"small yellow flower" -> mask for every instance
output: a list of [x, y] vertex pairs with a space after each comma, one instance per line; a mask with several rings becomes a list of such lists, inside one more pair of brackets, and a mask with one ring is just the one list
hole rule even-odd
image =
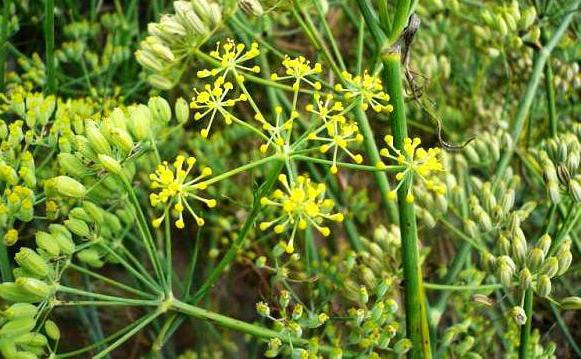
[[321, 83], [317, 81], [313, 82], [306, 77], [322, 73], [322, 65], [316, 62], [312, 67], [309, 60], [302, 56], [295, 58], [291, 58], [286, 55], [282, 63], [282, 64], [285, 69], [285, 76], [280, 76], [274, 72], [271, 76], [271, 79], [275, 81], [279, 80], [294, 79], [293, 88], [295, 91], [299, 90], [301, 80], [310, 85], [317, 90], [322, 89]]
[[316, 105], [310, 104], [306, 106], [306, 111], [314, 114], [321, 119], [326, 124], [333, 121], [340, 120], [344, 120], [344, 114], [346, 111], [344, 107], [342, 102], [338, 101], [334, 101], [333, 95], [327, 94], [324, 99], [325, 100], [321, 99], [321, 95], [319, 93], [315, 93], [313, 97]]
[[348, 86], [344, 87], [340, 84], [335, 85], [335, 91], [342, 93], [346, 100], [361, 98], [361, 106], [364, 111], [368, 109], [370, 105], [375, 112], [393, 112], [393, 106], [388, 103], [390, 96], [383, 91], [382, 81], [376, 76], [370, 75], [366, 70], [361, 77], [360, 75], [354, 76], [344, 70], [342, 77]]
[[275, 126], [267, 122], [260, 117], [256, 117], [257, 120], [262, 123], [262, 128], [268, 133], [269, 137], [267, 143], [260, 146], [260, 150], [262, 153], [266, 153], [271, 144], [280, 148], [288, 144], [288, 140], [290, 140], [290, 136], [293, 126], [294, 121], [298, 116], [298, 112], [292, 112], [290, 118], [283, 122], [283, 111], [282, 107], [278, 106], [275, 109]]
[[285, 249], [287, 253], [294, 253], [294, 239], [297, 229], [305, 230], [309, 224], [313, 225], [323, 236], [327, 236], [331, 233], [329, 228], [320, 224], [326, 219], [338, 222], [342, 222], [344, 218], [342, 213], [330, 213], [334, 206], [334, 202], [330, 199], [324, 199], [326, 189], [325, 185], [311, 182], [311, 180], [304, 176], [299, 176], [290, 184], [285, 174], [281, 174], [278, 179], [283, 186], [284, 190], [278, 189], [273, 192], [271, 198], [265, 197], [261, 198], [261, 204], [277, 207], [282, 211], [281, 215], [273, 220], [260, 223], [260, 229], [264, 231], [274, 225], [274, 232], [279, 234], [282, 233], [290, 227], [292, 228], [291, 236], [287, 244]]
[[[355, 163], [359, 164], [363, 162], [363, 157], [359, 154], [355, 154], [347, 147], [351, 144], [360, 144], [364, 138], [359, 132], [358, 126], [355, 122], [347, 121], [344, 117], [336, 117], [317, 130], [310, 133], [307, 138], [310, 140], [314, 140], [327, 142], [320, 147], [321, 153], [326, 153], [330, 150], [333, 150], [333, 157], [331, 169], [331, 173], [336, 174], [338, 171], [337, 164], [337, 156], [340, 149], [350, 157], [351, 157]], [[327, 132], [327, 137], [319, 136], [319, 133], [323, 131], [325, 128]]]
[[[177, 218], [175, 222], [176, 227], [182, 229], [185, 225], [182, 213], [186, 208], [195, 219], [199, 226], [204, 225], [204, 220], [195, 213], [188, 201], [192, 199], [202, 202], [208, 207], [212, 208], [216, 206], [216, 199], [207, 199], [199, 196], [198, 192], [207, 188], [207, 185], [202, 180], [212, 174], [212, 170], [208, 167], [203, 168], [199, 176], [188, 181], [188, 177], [196, 161], [195, 157], [186, 157], [179, 155], [173, 164], [173, 168], [165, 161], [159, 165], [154, 173], [150, 174], [151, 188], [158, 191], [150, 194], [150, 202], [153, 207], [164, 207], [169, 210], [173, 209]], [[167, 211], [164, 211], [163, 215], [153, 220], [153, 226], [158, 228], [165, 219]], [[188, 165], [184, 170], [184, 161]]]
[[256, 57], [260, 54], [260, 51], [257, 42], [252, 43], [249, 49], [247, 50], [245, 44], [237, 44], [231, 39], [227, 39], [222, 45], [219, 41], [216, 45], [216, 50], [210, 52], [210, 56], [221, 62], [219, 66], [210, 70], [205, 69], [197, 72], [197, 77], [202, 78], [212, 76], [216, 76], [222, 72], [224, 77], [231, 72], [237, 73], [237, 70], [260, 73], [260, 66], [255, 66], [249, 67], [242, 64]]
[[[443, 166], [438, 156], [442, 151], [438, 148], [431, 148], [427, 150], [419, 146], [422, 141], [418, 138], [411, 139], [407, 137], [404, 141], [403, 151], [396, 149], [393, 143], [393, 136], [387, 134], [384, 139], [389, 148], [382, 148], [379, 154], [393, 160], [398, 164], [404, 166], [406, 169], [396, 174], [396, 179], [400, 182], [397, 186], [390, 194], [388, 199], [395, 200], [395, 193], [407, 176], [417, 176], [423, 181], [427, 189], [433, 191], [438, 194], [444, 194], [446, 191], [446, 186], [436, 177], [436, 173], [444, 171]], [[412, 203], [415, 200], [413, 195], [410, 191], [405, 198], [408, 203]]]
[[199, 111], [194, 113], [194, 120], [198, 121], [209, 115], [210, 119], [207, 127], [201, 130], [201, 135], [203, 138], [207, 138], [214, 120], [217, 114], [221, 115], [227, 125], [230, 125], [235, 117], [227, 108], [232, 107], [238, 102], [247, 100], [247, 96], [243, 94], [236, 98], [232, 99], [228, 99], [226, 98], [228, 94], [233, 88], [232, 83], [225, 81], [223, 77], [219, 77], [214, 83], [213, 86], [209, 84], [206, 84], [203, 91], [194, 90], [196, 94], [192, 99], [190, 106], [193, 109]]

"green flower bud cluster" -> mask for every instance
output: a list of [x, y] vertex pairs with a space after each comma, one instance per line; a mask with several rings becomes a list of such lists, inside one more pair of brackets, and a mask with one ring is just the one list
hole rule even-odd
[[160, 89], [169, 89], [175, 86], [183, 73], [183, 67], [188, 63], [187, 59], [191, 49], [199, 47], [208, 36], [222, 24], [223, 9], [218, 3], [211, 0], [179, 0], [173, 2], [175, 14], [164, 14], [158, 23], [148, 23], [148, 36], [140, 43], [140, 47], [135, 53], [136, 60], [149, 72], [148, 80], [151, 85]]
[[[291, 293], [283, 289], [278, 296], [278, 304], [277, 309], [278, 317], [273, 316], [274, 312], [266, 302], [257, 302], [256, 307], [257, 313], [261, 316], [273, 322], [273, 329], [280, 333], [281, 337], [301, 338], [305, 332], [311, 333], [313, 329], [320, 328], [329, 320], [329, 316], [324, 312], [313, 312], [299, 303], [291, 305]], [[265, 353], [265, 357], [275, 357], [283, 350], [288, 349], [279, 340], [273, 339], [268, 343], [268, 347]], [[318, 345], [314, 345], [311, 349], [313, 349], [315, 354], [318, 349]]]
[[546, 141], [538, 151], [537, 159], [537, 163], [542, 172], [548, 196], [553, 203], [559, 203], [562, 199], [562, 195], [568, 195], [576, 202], [581, 202], [581, 173], [580, 169], [581, 159], [581, 147], [580, 136], [571, 131]]
[[513, 140], [507, 132], [503, 130], [499, 130], [494, 132], [484, 131], [473, 141], [472, 141], [462, 150], [462, 154], [465, 158], [468, 164], [472, 167], [487, 169], [491, 172], [495, 170], [497, 164], [500, 159], [503, 149], [509, 149], [513, 147]]
[[[545, 338], [541, 339], [541, 335], [538, 329], [534, 329], [530, 336], [528, 345], [529, 347], [529, 353], [531, 357], [545, 359], [553, 359], [557, 358], [556, 353], [556, 347], [555, 342], [549, 341]], [[515, 321], [511, 319], [508, 323], [507, 331], [505, 336], [507, 345], [505, 357], [511, 359], [518, 359], [519, 355], [520, 336], [521, 326]]]
[[32, 304], [22, 303], [17, 303], [12, 305], [3, 311], [0, 311], [0, 352], [3, 358], [9, 359], [26, 358], [35, 358], [45, 356], [50, 349], [49, 343], [49, 339], [56, 342], [60, 337], [60, 331], [54, 322], [47, 320], [42, 331], [35, 329], [37, 326], [37, 316], [40, 310]]
[[[577, 62], [566, 62], [557, 58], [552, 61], [554, 72], [554, 79], [556, 90], [557, 91], [564, 96], [570, 97], [572, 101], [579, 100], [579, 91], [581, 88], [581, 71]], [[570, 43], [576, 43], [571, 38]]]
[[12, 71], [7, 74], [8, 84], [8, 90], [22, 86], [24, 88], [28, 90], [41, 87], [45, 82], [46, 71], [44, 63], [39, 54], [35, 52], [29, 58], [22, 56], [16, 59], [20, 71]]

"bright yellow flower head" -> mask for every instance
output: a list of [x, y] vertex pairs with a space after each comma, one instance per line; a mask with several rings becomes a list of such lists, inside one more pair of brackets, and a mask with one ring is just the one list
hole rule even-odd
[[[153, 207], [164, 207], [169, 210], [173, 209], [177, 218], [175, 222], [176, 227], [182, 229], [185, 225], [182, 213], [186, 207], [199, 226], [204, 225], [204, 220], [195, 213], [188, 201], [192, 199], [203, 202], [210, 208], [216, 207], [216, 199], [207, 199], [199, 196], [198, 192], [207, 188], [206, 183], [202, 180], [212, 174], [212, 170], [208, 167], [203, 168], [199, 176], [193, 179], [188, 181], [188, 176], [197, 160], [193, 157], [186, 157], [179, 155], [173, 164], [173, 168], [165, 161], [159, 165], [154, 173], [150, 174], [151, 188], [158, 193], [150, 193], [150, 202]], [[167, 212], [166, 210], [162, 216], [153, 220], [153, 227], [159, 227], [165, 218]], [[184, 170], [184, 163], [188, 166]]]
[[273, 192], [270, 198], [265, 197], [261, 198], [261, 204], [278, 207], [282, 213], [279, 217], [271, 221], [260, 223], [260, 229], [265, 230], [274, 225], [274, 231], [279, 234], [282, 233], [290, 227], [292, 230], [291, 236], [286, 246], [287, 253], [294, 253], [294, 239], [297, 229], [305, 230], [310, 223], [323, 235], [327, 237], [330, 233], [330, 229], [320, 224], [326, 219], [338, 222], [342, 222], [344, 217], [342, 213], [330, 214], [335, 203], [330, 199], [324, 199], [326, 189], [325, 185], [311, 182], [311, 180], [304, 176], [298, 176], [290, 185], [286, 175], [283, 174], [279, 176], [279, 180], [285, 190], [278, 189]]
[[306, 77], [322, 73], [322, 65], [316, 62], [312, 67], [309, 60], [302, 56], [295, 58], [291, 58], [286, 55], [282, 63], [282, 64], [285, 69], [285, 76], [280, 76], [274, 72], [271, 76], [271, 80], [277, 80], [294, 79], [293, 88], [297, 91], [299, 90], [301, 80], [307, 83], [317, 90], [321, 90], [321, 85], [318, 81], [312, 82]]
[[243, 94], [236, 98], [231, 99], [227, 99], [227, 95], [233, 88], [232, 83], [225, 81], [223, 77], [219, 77], [212, 85], [206, 84], [203, 91], [194, 90], [195, 94], [190, 105], [192, 109], [197, 110], [194, 115], [194, 120], [198, 121], [208, 115], [211, 116], [207, 127], [201, 130], [201, 134], [203, 138], [207, 138], [213, 122], [217, 114], [223, 117], [226, 124], [230, 125], [235, 117], [227, 108], [231, 108], [238, 102], [247, 100], [247, 96]]
[[340, 120], [344, 119], [344, 115], [346, 112], [342, 102], [338, 101], [334, 101], [333, 95], [328, 94], [322, 99], [320, 93], [315, 93], [313, 97], [316, 105], [310, 104], [306, 106], [306, 111], [314, 114], [318, 116], [325, 124], [336, 120]]
[[[359, 133], [359, 129], [356, 123], [352, 121], [347, 121], [343, 116], [337, 117], [332, 121], [327, 122], [324, 126], [313, 132], [309, 133], [307, 139], [327, 142], [320, 146], [321, 153], [326, 153], [330, 150], [333, 150], [333, 163], [331, 167], [331, 173], [336, 174], [338, 171], [337, 164], [337, 157], [339, 150], [345, 152], [355, 163], [359, 164], [363, 162], [363, 157], [359, 154], [354, 154], [348, 147], [354, 144], [360, 144], [364, 139], [363, 135]], [[320, 133], [326, 129], [327, 135], [322, 137]]]
[[257, 119], [262, 123], [262, 127], [268, 134], [268, 141], [260, 146], [260, 150], [262, 153], [266, 153], [271, 144], [279, 148], [289, 144], [290, 134], [293, 128], [294, 121], [298, 116], [298, 112], [292, 112], [290, 116], [287, 120], [283, 120], [283, 111], [282, 107], [278, 106], [275, 109], [275, 124], [273, 125], [257, 116]]
[[242, 64], [256, 57], [260, 54], [260, 51], [257, 43], [252, 43], [249, 49], [247, 50], [245, 44], [236, 44], [232, 39], [228, 39], [222, 44], [218, 42], [214, 51], [210, 52], [210, 56], [214, 58], [220, 62], [220, 66], [210, 70], [201, 70], [197, 72], [197, 77], [202, 78], [212, 76], [216, 76], [223, 72], [223, 77], [227, 76], [231, 72], [235, 72], [239, 70], [260, 73], [260, 66], [255, 66], [249, 67]]
[[[395, 190], [391, 194], [391, 199], [395, 199], [395, 193], [403, 181], [408, 175], [419, 177], [424, 183], [428, 189], [440, 194], [444, 194], [446, 190], [445, 186], [436, 175], [445, 170], [439, 158], [441, 151], [439, 148], [431, 148], [427, 150], [419, 146], [422, 141], [418, 138], [411, 139], [409, 138], [404, 139], [403, 151], [398, 150], [394, 147], [393, 140], [393, 136], [387, 134], [384, 139], [389, 148], [383, 148], [380, 152], [381, 155], [395, 161], [400, 165], [404, 166], [406, 169], [396, 174], [396, 179], [400, 182]], [[406, 200], [411, 203], [414, 199], [410, 191], [407, 195]]]
[[341, 75], [348, 86], [344, 87], [340, 84], [335, 85], [335, 90], [344, 94], [344, 96], [347, 100], [351, 99], [360, 98], [362, 108], [365, 112], [370, 105], [375, 112], [393, 112], [393, 106], [388, 103], [390, 96], [383, 91], [382, 81], [376, 76], [370, 75], [366, 70], [361, 77], [360, 75], [355, 76], [345, 71]]

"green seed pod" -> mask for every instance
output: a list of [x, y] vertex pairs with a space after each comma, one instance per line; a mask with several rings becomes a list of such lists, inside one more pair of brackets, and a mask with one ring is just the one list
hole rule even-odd
[[519, 277], [521, 286], [523, 289], [527, 289], [531, 286], [532, 282], [532, 275], [529, 269], [525, 267], [520, 272]]
[[579, 297], [574, 296], [570, 297], [567, 297], [561, 300], [560, 305], [561, 305], [561, 309], [566, 310], [581, 310], [581, 298]]
[[536, 247], [542, 250], [543, 252], [543, 256], [546, 256], [551, 246], [552, 241], [550, 236], [547, 234], [542, 235], [537, 242]]
[[19, 318], [11, 320], [4, 324], [0, 330], [0, 338], [13, 338], [31, 331], [35, 327], [35, 322], [34, 318], [28, 317], [22, 317], [24, 318]]
[[506, 287], [510, 287], [512, 284], [512, 278], [513, 272], [509, 265], [503, 264], [499, 264], [497, 270], [497, 274], [499, 278], [499, 281]]
[[511, 188], [507, 190], [507, 191], [502, 198], [500, 202], [500, 205], [502, 209], [503, 213], [507, 213], [511, 210], [514, 205], [515, 199], [515, 191]]
[[150, 138], [151, 134], [151, 112], [147, 106], [141, 104], [134, 108], [130, 115], [129, 128], [133, 135], [137, 140], [142, 141]]
[[83, 208], [79, 207], [74, 207], [69, 213], [69, 218], [72, 219], [76, 219], [90, 223], [94, 220], [92, 218]]
[[300, 304], [296, 304], [293, 308], [292, 315], [292, 319], [294, 320], [298, 320], [302, 317], [303, 313], [303, 306]]
[[65, 220], [64, 223], [68, 230], [69, 230], [73, 233], [81, 237], [89, 237], [91, 233], [91, 232], [87, 224], [87, 223], [82, 220], [74, 218], [70, 218], [72, 219]]
[[541, 275], [538, 279], [537, 286], [536, 290], [538, 295], [542, 297], [546, 297], [550, 295], [551, 291], [551, 282], [550, 278], [546, 275]]
[[117, 107], [116, 106], [111, 113], [109, 118], [112, 124], [112, 128], [117, 128], [125, 130], [127, 130], [127, 122], [128, 120], [124, 112], [121, 108]]
[[574, 178], [569, 181], [569, 190], [573, 198], [576, 202], [581, 202], [581, 183], [576, 179]]
[[61, 335], [60, 331], [58, 327], [55, 322], [51, 320], [47, 320], [44, 326], [45, 332], [49, 338], [55, 341], [57, 341], [60, 339]]
[[167, 90], [171, 89], [174, 85], [172, 81], [166, 77], [159, 74], [152, 74], [147, 77], [148, 84], [149, 83], [152, 87], [157, 88], [163, 90]]
[[562, 245], [560, 249], [558, 251], [556, 255], [558, 262], [558, 270], [557, 275], [559, 276], [564, 274], [569, 268], [572, 262], [572, 254], [570, 250], [569, 246], [566, 246]]
[[44, 297], [39, 297], [34, 295], [20, 287], [13, 282], [5, 282], [0, 284], [0, 297], [6, 300], [11, 302], [26, 303], [33, 303], [38, 302], [44, 299]]
[[101, 154], [98, 155], [98, 160], [101, 165], [107, 171], [111, 174], [116, 175], [121, 175], [123, 169], [120, 163], [115, 159], [107, 155]]
[[367, 303], [369, 301], [369, 297], [367, 289], [365, 286], [361, 286], [358, 291], [358, 300], [363, 303]]
[[483, 254], [481, 258], [483, 269], [487, 272], [491, 272], [494, 270], [492, 269], [496, 267], [496, 257], [489, 252], [488, 251]]
[[15, 358], [19, 358], [19, 354], [20, 354], [17, 350], [15, 343], [11, 340], [0, 340], [0, 352], [4, 358], [11, 359]]
[[35, 241], [38, 247], [44, 250], [48, 254], [52, 257], [57, 257], [60, 253], [60, 248], [53, 237], [48, 233], [41, 231], [35, 232]]
[[68, 153], [61, 153], [57, 155], [59, 165], [64, 171], [68, 175], [76, 177], [82, 177], [90, 171], [82, 162], [78, 157], [72, 154]]
[[287, 308], [289, 304], [290, 300], [290, 293], [286, 290], [282, 290], [279, 297], [279, 303], [282, 308]]
[[175, 112], [177, 120], [180, 123], [184, 123], [189, 120], [190, 112], [189, 106], [186, 100], [181, 97], [176, 100], [175, 107]]
[[15, 283], [22, 288], [32, 294], [36, 296], [45, 298], [49, 296], [53, 291], [53, 287], [49, 285], [41, 280], [33, 278], [21, 277], [16, 279]]
[[58, 176], [46, 181], [50, 183], [50, 187], [54, 188], [57, 192], [59, 194], [66, 197], [77, 198], [81, 198], [85, 196], [87, 191], [84, 185], [75, 180], [70, 177], [66, 176]]
[[164, 124], [169, 122], [171, 118], [171, 109], [169, 103], [163, 98], [159, 96], [156, 96], [149, 99], [148, 104], [150, 110], [152, 114], [153, 120]]
[[84, 136], [80, 135], [76, 135], [74, 138], [73, 143], [75, 150], [81, 155], [85, 158], [91, 160], [95, 160], [97, 155], [93, 150], [91, 147], [89, 140]]
[[32, 304], [26, 303], [17, 303], [13, 304], [1, 313], [1, 316], [9, 320], [22, 317], [33, 317], [38, 313], [38, 308]]
[[513, 235], [511, 245], [512, 253], [512, 257], [516, 263], [520, 266], [520, 265], [524, 265], [526, 259], [527, 247], [527, 243], [523, 232], [519, 227], [512, 233]]
[[66, 227], [60, 224], [49, 224], [49, 230], [56, 242], [60, 249], [61, 253], [66, 255], [70, 255], [74, 252], [75, 248], [75, 244], [72, 239], [72, 235]]
[[522, 15], [520, 19], [520, 27], [523, 29], [527, 29], [532, 26], [536, 19], [537, 15], [536, 10], [534, 6], [530, 6], [523, 10]]
[[88, 249], [84, 249], [77, 253], [77, 257], [80, 261], [89, 265], [93, 267], [98, 268], [103, 267], [104, 263], [101, 259], [99, 253], [94, 249], [90, 248]]
[[129, 154], [133, 150], [134, 146], [133, 138], [131, 136], [125, 129], [119, 128], [113, 128], [109, 131], [110, 133], [110, 137], [111, 143], [121, 149], [125, 155]]
[[529, 252], [527, 260], [527, 267], [533, 272], [535, 272], [540, 268], [544, 261], [545, 255], [543, 250], [539, 248], [532, 248]]
[[104, 222], [103, 210], [99, 207], [93, 203], [89, 201], [83, 201], [82, 205], [85, 212], [90, 217], [91, 221], [91, 222], [101, 224]]
[[465, 219], [464, 222], [464, 227], [466, 234], [473, 238], [478, 236], [478, 231], [477, 226], [475, 222], [469, 219]]
[[385, 295], [390, 289], [392, 285], [392, 280], [388, 278], [379, 281], [379, 283], [375, 289], [376, 289], [376, 296], [379, 298], [383, 298]]
[[19, 251], [14, 257], [16, 262], [21, 266], [35, 275], [41, 277], [46, 277], [50, 270], [48, 263], [39, 255], [33, 250], [29, 248], [22, 247]]
[[88, 120], [85, 124], [85, 130], [86, 136], [92, 149], [93, 149], [96, 154], [104, 154], [111, 155], [111, 148], [109, 143], [105, 137], [101, 132], [94, 121]]
[[511, 243], [508, 239], [507, 237], [502, 234], [501, 233], [497, 241], [497, 247], [500, 254], [504, 256], [509, 255], [511, 250]]
[[557, 273], [559, 269], [559, 263], [557, 258], [553, 256], [548, 258], [542, 266], [540, 270], [540, 274], [544, 274], [550, 278], [554, 277]]
[[370, 268], [363, 265], [362, 264], [359, 268], [359, 275], [361, 279], [366, 286], [370, 288], [375, 288], [377, 281], [377, 280], [373, 272]]
[[16, 344], [21, 345], [37, 347], [44, 347], [48, 345], [47, 338], [43, 335], [39, 333], [29, 332], [31, 333], [26, 333], [17, 337], [13, 339]]
[[558, 183], [555, 181], [548, 181], [547, 184], [547, 191], [550, 199], [553, 203], [557, 204], [559, 203], [561, 198], [560, 195], [560, 189]]

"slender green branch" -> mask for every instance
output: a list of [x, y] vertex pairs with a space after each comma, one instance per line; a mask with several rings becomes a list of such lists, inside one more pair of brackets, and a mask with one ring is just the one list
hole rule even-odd
[[154, 300], [134, 299], [122, 297], [108, 295], [86, 291], [75, 288], [65, 286], [61, 285], [57, 285], [56, 291], [59, 292], [81, 296], [91, 298], [107, 301], [117, 302], [121, 303], [121, 302], [125, 303], [129, 305], [138, 306], [158, 306], [161, 302], [158, 300]]
[[12, 281], [12, 274], [10, 260], [7, 248], [4, 242], [4, 231], [0, 229], [0, 273], [2, 282], [7, 282]]
[[0, 92], [4, 92], [5, 86], [5, 74], [8, 56], [8, 37], [11, 0], [4, 0], [2, 8], [2, 22], [0, 25]]
[[450, 285], [431, 283], [424, 283], [424, 287], [428, 289], [436, 290], [449, 291], [485, 291], [502, 288], [501, 284], [477, 285], [468, 286], [456, 285]]
[[54, 34], [54, 6], [55, 8], [54, 0], [45, 0], [44, 23], [45, 47], [45, 55], [46, 77], [47, 85], [46, 89], [48, 94], [56, 94], [56, 66], [54, 52], [55, 43]]
[[[361, 165], [349, 163], [341, 162], [336, 162], [337, 167], [347, 168], [355, 170], [365, 171], [372, 172], [392, 172], [390, 173], [398, 172], [406, 168], [402, 166], [385, 166], [384, 168], [380, 168], [375, 166]], [[311, 162], [328, 165], [334, 165], [333, 161], [306, 156], [300, 155], [291, 155], [290, 158], [292, 160], [306, 161]]]
[[521, 326], [520, 336], [519, 353], [519, 359], [524, 359], [528, 358], [529, 346], [530, 348], [529, 340], [531, 332], [532, 323], [533, 305], [534, 294], [532, 289], [528, 288], [525, 292], [524, 297], [524, 310], [527, 318], [525, 324]]

